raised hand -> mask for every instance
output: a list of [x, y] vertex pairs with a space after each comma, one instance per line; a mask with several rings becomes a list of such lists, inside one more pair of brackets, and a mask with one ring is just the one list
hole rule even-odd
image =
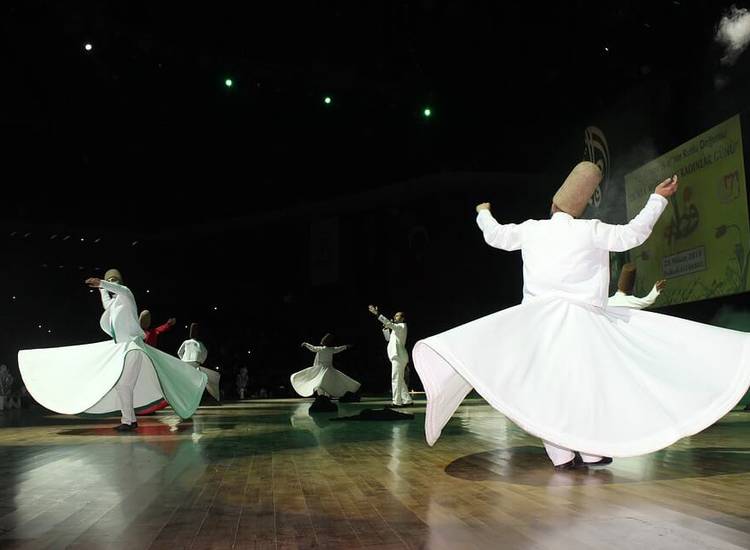
[[678, 187], [678, 179], [677, 175], [673, 175], [672, 177], [665, 180], [658, 185], [655, 189], [655, 193], [667, 198], [673, 195], [677, 191]]
[[85, 284], [91, 288], [99, 288], [101, 285], [101, 279], [94, 277], [90, 277], [85, 280]]

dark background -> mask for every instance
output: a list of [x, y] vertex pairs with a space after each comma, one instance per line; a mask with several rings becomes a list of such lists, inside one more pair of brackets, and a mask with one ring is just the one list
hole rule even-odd
[[[339, 367], [364, 383], [366, 392], [386, 392], [390, 380], [380, 326], [366, 311], [372, 302], [388, 313], [407, 311], [411, 342], [521, 301], [521, 256], [486, 248], [474, 223], [474, 204], [489, 200], [498, 219], [510, 221], [547, 216], [551, 196], [584, 150], [584, 129], [594, 124], [607, 134], [613, 166], [599, 210], [587, 214], [612, 222], [624, 222], [624, 206], [615, 191], [628, 171], [748, 107], [750, 95], [750, 54], [743, 54], [732, 68], [720, 65], [722, 50], [713, 40], [719, 18], [730, 3], [658, 1], [600, 2], [581, 0], [548, 6], [526, 2], [381, 2], [224, 3], [132, 2], [9, 2], [0, 7], [3, 54], [0, 58], [3, 191], [0, 243], [0, 360], [15, 368], [17, 349], [85, 343], [101, 339], [99, 298], [82, 284], [85, 278], [118, 266], [141, 307], [151, 309], [155, 324], [176, 315], [179, 324], [159, 342], [162, 349], [175, 353], [191, 320], [203, 323], [210, 364], [219, 367], [231, 392], [236, 367], [248, 365], [254, 385], [285, 396], [289, 373], [311, 364], [312, 355], [298, 347], [302, 339], [315, 342], [328, 330], [356, 348], [337, 357]], [[721, 307], [745, 307], [747, 294], [670, 308], [665, 313], [709, 322]]]

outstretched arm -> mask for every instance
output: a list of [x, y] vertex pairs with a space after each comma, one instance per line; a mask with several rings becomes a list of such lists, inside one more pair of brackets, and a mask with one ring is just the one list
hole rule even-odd
[[312, 352], [316, 353], [322, 350], [322, 346], [315, 346], [305, 342], [303, 342], [301, 346], [306, 348]]
[[156, 334], [160, 335], [166, 332], [171, 329], [174, 324], [176, 323], [176, 319], [174, 318], [170, 318], [167, 322], [159, 326], [154, 329]]
[[666, 280], [659, 280], [654, 286], [651, 290], [648, 295], [640, 298], [633, 296], [632, 295], [631, 300], [634, 306], [640, 309], [643, 309], [649, 307], [654, 304], [654, 303], [660, 294], [662, 289], [666, 286]]
[[667, 198], [676, 192], [678, 185], [677, 176], [673, 176], [658, 185], [639, 214], [634, 217], [627, 225], [611, 225], [595, 220], [593, 224], [592, 239], [595, 247], [606, 250], [619, 252], [629, 250], [643, 244], [651, 234], [654, 226], [668, 204]]
[[520, 250], [522, 244], [521, 233], [521, 226], [516, 224], [500, 224], [492, 215], [490, 211], [490, 203], [483, 203], [476, 206], [477, 216], [476, 221], [483, 234], [485, 242], [489, 245], [496, 248], [508, 251]]
[[369, 305], [368, 308], [369, 312], [378, 318], [379, 321], [385, 325], [389, 329], [393, 329], [394, 325], [388, 318], [379, 313], [379, 309], [377, 306]]
[[86, 285], [91, 288], [98, 288], [100, 291], [100, 295], [103, 307], [106, 310], [111, 304], [113, 300], [109, 294], [101, 284], [103, 281], [99, 278], [94, 277], [90, 277], [85, 280]]
[[377, 306], [369, 305], [368, 310], [387, 328], [383, 331], [387, 341], [390, 337], [390, 335], [386, 335], [386, 329], [393, 330], [397, 327], [397, 324], [393, 323], [390, 319], [379, 313], [379, 310]]
[[128, 287], [110, 281], [100, 280], [99, 283], [99, 287], [104, 290], [124, 297], [134, 302], [134, 297], [132, 293]]
[[386, 317], [382, 315], [378, 315], [378, 320], [388, 329], [393, 330], [396, 328], [396, 324]]

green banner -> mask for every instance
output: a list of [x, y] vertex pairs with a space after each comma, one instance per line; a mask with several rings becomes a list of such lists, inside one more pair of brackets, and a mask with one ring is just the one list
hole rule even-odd
[[637, 266], [635, 295], [647, 294], [657, 279], [667, 279], [667, 285], [656, 306], [684, 303], [748, 291], [748, 262], [750, 258], [750, 239], [740, 119], [737, 115], [625, 176], [625, 186], [628, 218], [632, 219], [641, 209], [657, 184], [673, 174], [679, 176], [679, 189], [657, 223], [651, 236], [642, 246], [630, 251], [630, 258]]

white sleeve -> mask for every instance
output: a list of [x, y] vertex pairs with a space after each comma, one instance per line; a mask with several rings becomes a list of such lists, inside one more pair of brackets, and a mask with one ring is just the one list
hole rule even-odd
[[208, 352], [206, 347], [202, 343], [198, 343], [199, 347], [198, 361], [201, 365], [204, 364], [207, 358]]
[[183, 357], [185, 352], [185, 342], [183, 342], [179, 348], [177, 354], [177, 355], [180, 360], [182, 360]]
[[383, 328], [382, 332], [386, 342], [389, 342], [390, 340], [391, 334], [391, 330], [387, 328]]
[[383, 325], [389, 329], [393, 330], [395, 328], [395, 324], [390, 320], [386, 317], [384, 315], [380, 314], [379, 316], [378, 314], [378, 319]]
[[122, 297], [130, 303], [136, 316], [138, 316], [137, 309], [134, 296], [128, 287], [119, 284], [101, 280], [100, 283], [100, 288], [107, 292], [117, 294]]
[[668, 204], [667, 199], [657, 194], [651, 194], [643, 209], [626, 225], [613, 225], [604, 223], [598, 220], [593, 220], [592, 227], [592, 238], [595, 248], [618, 252], [629, 250], [643, 244], [650, 235], [656, 222]]
[[348, 346], [346, 345], [342, 345], [344, 346], [338, 346], [333, 348], [333, 353], [335, 354], [339, 353], [348, 349]]
[[656, 284], [652, 289], [649, 294], [641, 298], [636, 297], [632, 297], [633, 301], [633, 305], [639, 309], [643, 309], [653, 305], [661, 292], [656, 288]]
[[483, 233], [484, 239], [489, 246], [508, 251], [520, 250], [522, 242], [522, 233], [521, 226], [516, 224], [500, 224], [492, 215], [489, 210], [482, 210], [477, 214], [476, 222]]
[[315, 346], [308, 343], [303, 343], [304, 348], [305, 347], [312, 352], [316, 352], [315, 353], [319, 352], [324, 348], [321, 346]]
[[128, 287], [115, 283], [103, 280], [100, 280], [100, 288], [107, 291], [112, 293], [126, 296], [134, 299], [132, 293]]
[[102, 304], [105, 310], [110, 306], [113, 300], [113, 299], [109, 294], [109, 292], [102, 287], [99, 288], [101, 297]]

